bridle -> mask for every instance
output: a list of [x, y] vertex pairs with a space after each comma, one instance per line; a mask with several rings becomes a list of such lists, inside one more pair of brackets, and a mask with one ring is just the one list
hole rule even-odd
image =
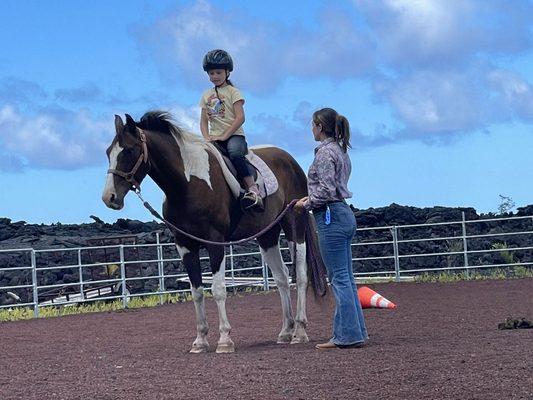
[[136, 181], [135, 176], [137, 171], [143, 162], [148, 164], [148, 151], [146, 141], [146, 136], [142, 129], [136, 128], [140, 130], [139, 131], [142, 149], [138, 159], [133, 167], [130, 172], [125, 172], [115, 169], [108, 169], [107, 172], [123, 178], [131, 185], [130, 189], [136, 192], [140, 192], [140, 184]]

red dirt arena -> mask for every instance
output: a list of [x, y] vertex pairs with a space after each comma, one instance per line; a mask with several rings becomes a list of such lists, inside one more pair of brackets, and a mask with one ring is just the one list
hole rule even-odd
[[236, 350], [235, 354], [218, 354], [214, 352], [218, 335], [218, 318], [214, 299], [207, 299], [207, 311], [211, 329], [209, 335], [211, 350], [208, 354], [188, 354], [196, 333], [193, 303], [170, 304], [155, 308], [34, 320], [0, 324], [0, 399], [110, 399], [415, 399], [533, 399], [533, 329], [498, 330], [497, 325], [508, 317], [533, 317], [533, 279], [515, 279], [436, 284], [396, 283], [370, 285], [373, 289], [398, 305], [395, 310], [371, 309], [364, 311], [371, 340], [366, 347], [354, 349], [315, 350], [314, 345], [329, 338], [332, 308], [331, 299], [317, 305], [309, 292], [309, 335], [312, 342], [302, 345], [278, 345], [274, 342], [281, 327], [280, 300], [276, 292], [229, 296], [227, 304]]

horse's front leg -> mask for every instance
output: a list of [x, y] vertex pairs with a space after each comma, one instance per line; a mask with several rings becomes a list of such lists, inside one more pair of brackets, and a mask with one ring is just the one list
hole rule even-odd
[[191, 290], [196, 314], [197, 328], [197, 336], [190, 351], [192, 353], [202, 353], [207, 351], [209, 347], [207, 336], [209, 329], [209, 327], [206, 316], [204, 297], [204, 290], [202, 282], [201, 269], [199, 255], [199, 250], [197, 247], [189, 249], [188, 248], [177, 245], [178, 251], [182, 259], [189, 277], [191, 285]]
[[209, 246], [208, 249], [210, 261], [210, 264], [213, 276], [212, 291], [213, 297], [217, 305], [219, 317], [219, 327], [220, 337], [218, 343], [216, 353], [233, 353], [235, 349], [234, 344], [230, 337], [231, 327], [227, 317], [225, 301], [227, 297], [225, 279], [225, 254], [224, 247], [220, 246]]

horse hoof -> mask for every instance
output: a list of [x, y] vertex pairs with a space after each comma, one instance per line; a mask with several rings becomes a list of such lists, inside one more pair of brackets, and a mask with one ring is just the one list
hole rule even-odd
[[234, 343], [223, 343], [225, 344], [220, 344], [217, 346], [216, 353], [222, 354], [223, 353], [233, 353], [235, 350]]
[[293, 337], [290, 343], [291, 344], [297, 344], [308, 343], [309, 341], [309, 339], [307, 335], [304, 336], [294, 337]]
[[198, 354], [200, 353], [204, 353], [208, 351], [208, 345], [193, 345], [190, 351], [190, 353]]
[[283, 335], [279, 335], [278, 337], [277, 344], [287, 344], [291, 343], [292, 336], [290, 335], [292, 334], [285, 334]]

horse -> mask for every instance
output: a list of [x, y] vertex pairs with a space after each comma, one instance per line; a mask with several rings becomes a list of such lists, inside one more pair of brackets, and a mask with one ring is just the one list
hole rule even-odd
[[[168, 112], [149, 111], [137, 122], [127, 113], [125, 124], [120, 116], [115, 115], [115, 136], [107, 151], [109, 166], [102, 198], [107, 207], [117, 210], [123, 209], [125, 197], [130, 190], [140, 190], [140, 185], [147, 174], [166, 195], [162, 207], [164, 219], [182, 231], [212, 242], [222, 242], [229, 239], [239, 240], [259, 232], [270, 224], [293, 200], [307, 196], [307, 181], [305, 173], [290, 154], [275, 146], [261, 146], [252, 150], [272, 169], [278, 181], [278, 190], [264, 199], [264, 211], [243, 211], [228, 185], [214, 147], [202, 138], [179, 127]], [[257, 238], [262, 256], [271, 271], [281, 297], [282, 327], [276, 343], [305, 343], [309, 341], [307, 333], [306, 294], [309, 282], [317, 295], [324, 286], [325, 274], [315, 262], [309, 261], [316, 238], [315, 229], [308, 229], [313, 220], [308, 213], [285, 214], [280, 221]], [[225, 259], [225, 247], [215, 244], [203, 244], [186, 235], [173, 231], [174, 241], [189, 277], [196, 316], [196, 337], [190, 349], [190, 353], [201, 353], [209, 350], [207, 338], [209, 327], [206, 317], [203, 286], [199, 254], [200, 248], [205, 247], [209, 256], [212, 275], [212, 295], [217, 305], [219, 320], [219, 337], [216, 353], [230, 353], [236, 350], [230, 335], [231, 327], [226, 314]], [[295, 264], [297, 295], [297, 311], [293, 318], [289, 288], [289, 271], [282, 258], [279, 246], [280, 231], [284, 229]], [[308, 264], [317, 266], [308, 271]]]

